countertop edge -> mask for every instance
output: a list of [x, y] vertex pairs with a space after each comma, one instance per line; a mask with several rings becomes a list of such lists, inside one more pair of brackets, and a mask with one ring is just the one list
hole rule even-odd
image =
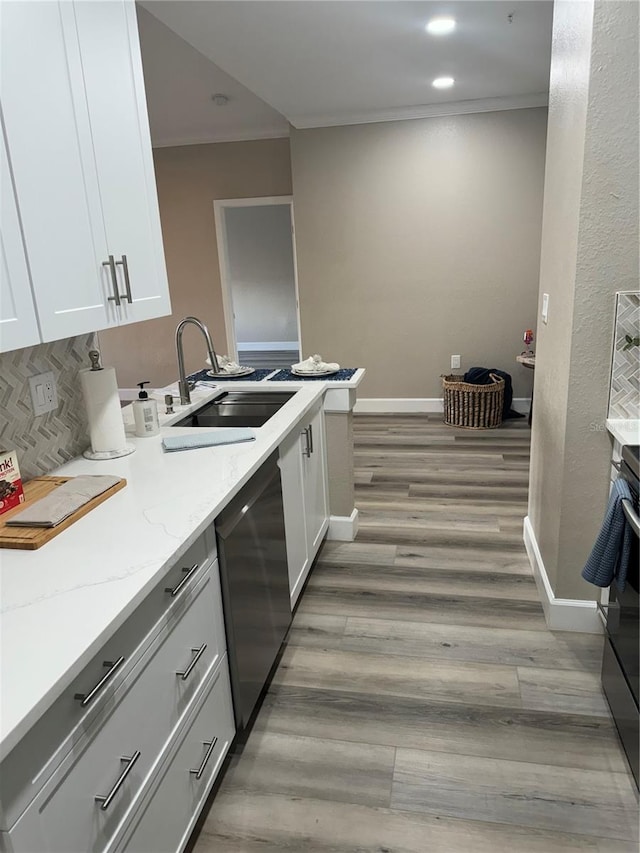
[[608, 431], [613, 437], [623, 445], [636, 445], [640, 444], [640, 419], [615, 419], [607, 418], [605, 424]]

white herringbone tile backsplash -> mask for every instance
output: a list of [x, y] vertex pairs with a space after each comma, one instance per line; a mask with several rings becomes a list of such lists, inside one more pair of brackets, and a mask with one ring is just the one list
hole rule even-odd
[[[0, 448], [17, 449], [19, 466], [23, 480], [45, 474], [82, 452], [90, 444], [86, 413], [78, 375], [79, 368], [89, 366], [88, 351], [96, 346], [95, 334], [82, 336], [0, 354]], [[56, 379], [59, 404], [57, 410], [38, 417], [33, 414], [28, 381], [28, 377], [52, 370]]]
[[636, 419], [640, 418], [640, 347], [636, 346], [626, 349], [627, 337], [634, 339], [640, 335], [640, 293], [619, 293], [617, 300], [614, 350], [609, 409], [609, 418]]

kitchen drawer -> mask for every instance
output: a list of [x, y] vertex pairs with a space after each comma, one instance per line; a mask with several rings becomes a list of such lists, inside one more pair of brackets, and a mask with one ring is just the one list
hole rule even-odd
[[[2, 762], [0, 777], [0, 828], [9, 829], [28, 805], [46, 780], [83, 735], [90, 732], [112, 713], [124, 692], [120, 689], [135, 667], [138, 660], [150, 646], [159, 641], [159, 637], [181, 618], [193, 602], [195, 586], [215, 558], [215, 538], [212, 531], [201, 535], [159, 581], [135, 611], [113, 635], [21, 741]], [[124, 661], [84, 707], [76, 695], [88, 695], [110, 670], [103, 665], [106, 660], [116, 664], [122, 657]], [[175, 596], [165, 590], [172, 590], [188, 575], [188, 580]], [[198, 567], [191, 575], [182, 569]]]
[[[138, 802], [145, 784], [182, 720], [206, 673], [216, 667], [225, 651], [224, 631], [217, 564], [202, 575], [184, 612], [176, 619], [173, 612], [167, 615], [162, 633], [140, 658], [127, 678], [113, 693], [115, 710], [86, 733], [78, 732], [70, 752], [42, 787], [10, 836], [17, 853], [32, 853], [33, 848], [20, 844], [22, 828], [29, 838], [33, 835], [33, 821], [39, 824], [42, 840], [37, 853], [81, 853], [88, 850], [108, 850], [129, 810]], [[120, 758], [134, 756], [138, 751], [139, 756], [117, 794], [105, 811], [94, 798], [111, 791], [125, 765]]]
[[235, 731], [227, 658], [224, 656], [216, 672], [206, 685], [185, 729], [177, 741], [176, 749], [159, 776], [157, 787], [151, 791], [136, 818], [132, 834], [127, 837], [118, 849], [118, 853], [176, 853], [184, 848], [232, 741]]

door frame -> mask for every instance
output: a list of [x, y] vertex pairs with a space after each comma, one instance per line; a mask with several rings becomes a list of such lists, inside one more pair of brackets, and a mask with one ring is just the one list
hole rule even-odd
[[233, 304], [233, 295], [228, 273], [227, 232], [226, 227], [225, 208], [289, 205], [290, 210], [296, 317], [298, 340], [302, 358], [302, 347], [298, 279], [298, 271], [295, 234], [295, 227], [293, 203], [293, 196], [289, 195], [278, 196], [228, 199], [217, 199], [213, 201], [216, 236], [224, 318], [225, 331], [227, 339], [228, 356], [234, 360], [238, 361], [238, 356]]

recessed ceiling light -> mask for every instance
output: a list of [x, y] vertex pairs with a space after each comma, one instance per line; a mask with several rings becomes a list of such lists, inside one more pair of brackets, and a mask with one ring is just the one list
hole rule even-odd
[[454, 18], [450, 17], [434, 17], [427, 23], [426, 28], [427, 32], [434, 35], [445, 35], [454, 31], [456, 27], [456, 22]]
[[444, 76], [433, 79], [432, 86], [438, 89], [444, 89], [452, 87], [454, 84], [454, 78], [449, 76]]

